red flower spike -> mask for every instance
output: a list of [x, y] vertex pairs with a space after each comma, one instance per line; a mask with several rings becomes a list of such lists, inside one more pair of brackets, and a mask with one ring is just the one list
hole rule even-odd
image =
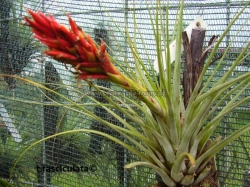
[[103, 55], [102, 62], [102, 66], [105, 71], [112, 74], [116, 75], [120, 74], [119, 70], [114, 66], [110, 60], [109, 56], [106, 50]]
[[28, 17], [24, 16], [25, 21], [27, 21], [30, 25], [32, 27], [38, 31], [43, 33], [49, 36], [54, 37], [54, 34], [50, 32], [48, 28], [44, 27], [38, 23], [29, 19]]
[[57, 39], [49, 37], [43, 37], [39, 35], [36, 34], [33, 36], [39, 40], [43, 40], [45, 42], [54, 43], [55, 44], [59, 44], [59, 41], [58, 43]]
[[82, 75], [82, 72], [89, 73], [104, 73], [103, 69], [102, 69], [98, 63], [88, 62], [73, 62], [69, 63], [77, 70], [80, 70]]
[[33, 29], [32, 28], [32, 32], [36, 34], [33, 36], [38, 36], [42, 38], [45, 38], [47, 36], [43, 33], [38, 31], [39, 30]]
[[50, 18], [51, 32], [53, 32], [55, 36], [58, 35], [59, 31], [60, 33], [60, 28], [58, 23], [53, 19], [50, 17], [48, 18]]
[[78, 70], [84, 71], [90, 73], [95, 73], [93, 74], [97, 73], [101, 73], [106, 75], [102, 68], [101, 67], [91, 68], [86, 67], [82, 66], [81, 67], [80, 65]]
[[67, 27], [63, 25], [59, 25], [60, 27], [60, 32], [62, 35], [62, 39], [64, 36], [66, 41], [67, 40], [69, 42], [74, 44], [76, 40], [76, 36], [72, 35], [72, 33], [66, 28]]
[[75, 46], [74, 46], [70, 48], [67, 48], [67, 52], [71, 53], [72, 54], [77, 54], [77, 52]]
[[78, 59], [77, 57], [68, 53], [56, 50], [48, 50], [50, 51], [46, 51], [45, 54], [46, 54], [53, 57], [60, 59], [70, 60], [73, 61], [77, 61]]
[[56, 44], [46, 42], [46, 43], [42, 41], [41, 40], [42, 43], [48, 46], [50, 50], [53, 50], [58, 48], [58, 45]]
[[50, 20], [43, 12], [39, 11], [38, 12], [38, 13], [44, 20], [45, 21], [49, 24], [48, 26], [50, 29]]
[[96, 58], [94, 53], [92, 52], [87, 51], [84, 47], [83, 50], [84, 50], [87, 57], [87, 61], [94, 62], [96, 61]]
[[100, 46], [100, 50], [99, 48], [100, 52], [100, 58], [102, 59], [106, 50], [106, 45], [102, 42]]
[[81, 74], [76, 78], [84, 80], [87, 79], [109, 79], [109, 77], [107, 75], [103, 74]]
[[94, 42], [90, 36], [91, 35], [87, 35], [86, 37], [88, 42], [91, 46], [93, 49], [93, 51], [97, 51], [97, 48]]
[[71, 28], [73, 32], [77, 37], [79, 34], [78, 26], [76, 24], [72, 19], [69, 14], [67, 14]]
[[102, 64], [101, 64], [103, 69], [105, 70], [103, 71], [110, 73], [110, 74], [119, 75], [120, 74], [118, 70], [115, 68], [111, 62], [107, 60], [103, 60]]
[[42, 25], [44, 26], [42, 27], [50, 28], [50, 26], [49, 22], [48, 22], [42, 17], [38, 14], [29, 9], [27, 9], [27, 10], [32, 17], [33, 17], [34, 21], [41, 24]]
[[85, 52], [82, 47], [76, 46], [76, 49], [78, 53], [81, 58], [81, 61], [87, 61], [87, 56]]
[[79, 36], [79, 39], [83, 47], [89, 51], [91, 50], [91, 45], [88, 43], [87, 42], [83, 37]]
[[91, 68], [95, 68], [100, 67], [100, 64], [99, 63], [91, 62], [78, 62], [79, 65], [83, 67]]
[[[101, 44], [99, 51], [92, 39], [89, 35], [84, 33], [80, 27], [73, 21], [69, 14], [67, 14], [72, 32], [63, 25], [59, 24], [51, 15], [47, 16], [41, 12], [36, 13], [30, 10], [28, 10], [35, 21], [29, 20], [27, 17], [26, 19], [30, 25], [33, 29], [34, 33], [36, 33], [35, 37], [51, 49], [44, 53], [64, 63], [68, 63], [77, 69], [87, 72], [96, 73], [100, 72], [106, 75], [105, 71], [106, 72], [116, 75], [120, 73], [113, 65], [110, 60], [106, 51], [106, 47], [104, 43]], [[78, 60], [82, 61], [79, 63], [73, 62]], [[44, 30], [43, 26], [47, 27]], [[79, 38], [79, 41], [76, 39]]]
[[68, 49], [72, 48], [71, 44], [64, 40], [59, 37], [57, 37], [57, 41], [59, 42], [60, 46], [60, 47], [63, 51], [68, 52]]
[[93, 53], [94, 51], [96, 58], [97, 56], [99, 61], [100, 60], [99, 57], [98, 51], [96, 46], [94, 42], [90, 36], [88, 34], [87, 36], [87, 40], [90, 44], [93, 49]]
[[85, 38], [85, 34], [83, 30], [82, 32], [82, 29], [79, 27], [78, 26], [79, 32], [79, 37], [82, 37], [84, 39]]
[[43, 38], [37, 35], [35, 35], [33, 36], [41, 41], [39, 42], [41, 42], [46, 45], [50, 48], [55, 48], [56, 50], [59, 46], [58, 47], [58, 43], [55, 39], [55, 41], [45, 38]]

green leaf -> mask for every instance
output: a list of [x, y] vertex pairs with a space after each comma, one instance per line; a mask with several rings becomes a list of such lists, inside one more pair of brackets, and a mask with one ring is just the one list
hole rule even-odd
[[165, 138], [156, 132], [152, 132], [152, 133], [156, 139], [159, 143], [163, 152], [163, 154], [167, 161], [173, 164], [175, 161], [175, 154], [173, 148], [171, 144], [167, 139], [168, 138]]
[[203, 170], [198, 176], [195, 180], [193, 184], [194, 185], [199, 183], [200, 182], [207, 176], [211, 169], [211, 166], [207, 166], [207, 167], [203, 169]]
[[152, 164], [145, 162], [134, 162], [132, 163], [131, 163], [125, 166], [125, 168], [129, 168], [141, 165], [152, 167], [161, 177], [165, 184], [168, 184], [169, 187], [175, 187], [176, 185], [176, 184], [169, 176], [169, 175], [160, 168]]
[[209, 160], [217, 153], [222, 149], [225, 147], [240, 136], [250, 130], [250, 124], [247, 125], [233, 133], [221, 141], [220, 142], [220, 143], [213, 146], [198, 158], [197, 158], [196, 162], [196, 166], [192, 168], [187, 172], [189, 173], [193, 173], [196, 171], [197, 173], [201, 172], [206, 165]]
[[194, 180], [194, 175], [185, 175], [185, 176], [180, 183], [185, 186], [188, 186], [193, 184]]
[[11, 169], [10, 174], [10, 178], [12, 177], [13, 171], [17, 164], [21, 159], [30, 149], [38, 144], [51, 138], [52, 138], [63, 135], [67, 134], [83, 132], [87, 132], [97, 134], [105, 137], [119, 144], [130, 151], [137, 155], [141, 158], [142, 158], [150, 163], [154, 163], [151, 158], [146, 156], [136, 149], [120, 140], [119, 139], [105, 133], [99, 131], [87, 129], [77, 129], [75, 130], [71, 130], [58, 133], [54, 134], [55, 135], [48, 136], [44, 138], [33, 143], [24, 150], [17, 159], [16, 161]]
[[[173, 86], [174, 84], [173, 91], [173, 95], [172, 100], [174, 109], [175, 121], [174, 119], [175, 124], [171, 123], [170, 127], [171, 137], [171, 141], [175, 150], [179, 147], [179, 136], [178, 129], [180, 129], [180, 116], [181, 112], [180, 103], [180, 97], [179, 99], [180, 93], [180, 73], [181, 65], [180, 67], [181, 61], [181, 55], [182, 35], [182, 24], [183, 14], [184, 4], [184, 0], [182, 0], [181, 2], [180, 0], [180, 5], [178, 19], [177, 33], [176, 44], [175, 61], [175, 65], [173, 79]], [[179, 156], [178, 152], [177, 151], [177, 156]]]
[[175, 180], [173, 181], [180, 182], [184, 177], [183, 173], [182, 168], [185, 163], [186, 156], [187, 157], [189, 158], [189, 162], [190, 162], [192, 166], [195, 165], [195, 160], [193, 156], [191, 154], [187, 153], [183, 153], [177, 157], [175, 162], [171, 170], [171, 177]]
[[14, 186], [5, 180], [1, 179], [0, 180], [0, 187], [14, 187]]

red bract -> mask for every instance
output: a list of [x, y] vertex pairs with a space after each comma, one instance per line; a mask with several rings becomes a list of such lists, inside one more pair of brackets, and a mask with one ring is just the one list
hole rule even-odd
[[[115, 82], [124, 86], [128, 86], [124, 77], [121, 73], [112, 63], [107, 53], [105, 44], [103, 42], [98, 48], [92, 39], [88, 34], [84, 33], [82, 29], [76, 24], [68, 13], [67, 16], [69, 21], [70, 29], [65, 26], [58, 23], [52, 15], [46, 15], [40, 11], [36, 12], [28, 9], [29, 14], [31, 15], [33, 19], [31, 19], [25, 16], [26, 24], [32, 27], [32, 32], [34, 33], [34, 37], [40, 41], [44, 44], [50, 49], [45, 52], [46, 55], [50, 56], [56, 60], [66, 64], [72, 65], [76, 70], [79, 79], [106, 79]], [[112, 76], [108, 75], [116, 75], [115, 81]]]

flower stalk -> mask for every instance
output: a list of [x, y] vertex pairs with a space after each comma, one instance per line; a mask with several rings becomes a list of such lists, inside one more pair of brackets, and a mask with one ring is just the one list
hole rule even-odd
[[164, 109], [159, 104], [155, 98], [151, 96], [147, 89], [142, 86], [119, 71], [113, 64], [106, 49], [106, 45], [103, 41], [98, 47], [94, 42], [90, 36], [82, 30], [67, 13], [70, 29], [63, 25], [58, 23], [52, 15], [46, 15], [39, 11], [37, 12], [27, 9], [28, 13], [32, 16], [33, 20], [24, 15], [25, 25], [30, 26], [34, 35], [34, 37], [47, 46], [49, 49], [43, 53], [66, 65], [71, 65], [75, 70], [76, 78], [80, 80], [101, 79], [112, 82], [130, 92], [131, 92], [147, 105], [153, 113], [161, 118], [165, 121], [164, 116]]

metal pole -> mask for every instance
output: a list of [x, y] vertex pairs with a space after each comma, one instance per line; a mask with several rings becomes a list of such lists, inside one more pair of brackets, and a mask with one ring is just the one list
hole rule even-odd
[[[46, 145], [44, 140], [42, 143], [42, 156], [43, 164], [46, 164]], [[41, 117], [42, 121], [41, 120], [42, 126], [42, 138], [45, 138], [44, 125], [44, 107], [42, 107], [42, 113]], [[45, 169], [43, 172], [43, 182], [44, 186], [47, 186], [47, 174]], [[44, 71], [44, 64], [43, 62], [41, 66], [41, 70], [42, 80], [46, 79], [45, 78]], [[44, 13], [45, 7], [45, 0], [42, 0], [42, 10]], [[43, 101], [43, 95], [41, 95], [41, 101]]]
[[[223, 175], [222, 180], [222, 184], [225, 180], [225, 178], [228, 171], [227, 170], [228, 167], [227, 152], [226, 148], [223, 148], [223, 159], [221, 160], [222, 164], [222, 177]], [[226, 0], [226, 20], [227, 26], [229, 25], [230, 21], [230, 0]], [[228, 117], [224, 117], [223, 131], [223, 135], [226, 136], [227, 136], [227, 123], [229, 123], [229, 121]], [[228, 34], [226, 36], [226, 48], [229, 45], [230, 41], [230, 32], [228, 32]], [[229, 102], [226, 102], [226, 106], [228, 103]], [[225, 186], [227, 186], [226, 183]]]
[[[230, 2], [231, 4], [230, 0], [226, 0], [227, 4], [226, 5], [227, 9], [226, 7], [227, 11], [226, 10], [227, 13], [226, 17], [227, 25], [228, 26], [230, 22]], [[226, 36], [226, 46], [228, 46], [230, 41], [230, 30], [229, 30], [227, 35]]]
[[[42, 163], [45, 164], [46, 164], [46, 148], [45, 141], [42, 141]], [[41, 116], [42, 132], [42, 138], [45, 138], [44, 125], [44, 107], [42, 107], [41, 110]], [[46, 170], [44, 170], [43, 173], [43, 182], [44, 186], [47, 186], [47, 177]], [[41, 63], [41, 77], [43, 81], [44, 79], [44, 63]], [[43, 96], [41, 93], [41, 102], [43, 102]]]
[[[126, 45], [127, 37], [126, 32], [128, 28], [128, 0], [125, 0], [124, 5], [124, 14], [125, 30], [124, 28], [125, 32], [125, 46], [124, 50], [125, 48], [124, 54], [125, 52], [124, 61], [126, 63], [128, 59], [128, 50]], [[124, 187], [128, 187], [129, 185], [129, 175], [128, 171], [124, 169], [125, 170], [124, 173]], [[124, 163], [126, 163], [126, 165], [129, 161], [127, 149], [124, 149]], [[124, 120], [126, 121], [126, 117]], [[125, 139], [124, 140], [125, 142]]]

